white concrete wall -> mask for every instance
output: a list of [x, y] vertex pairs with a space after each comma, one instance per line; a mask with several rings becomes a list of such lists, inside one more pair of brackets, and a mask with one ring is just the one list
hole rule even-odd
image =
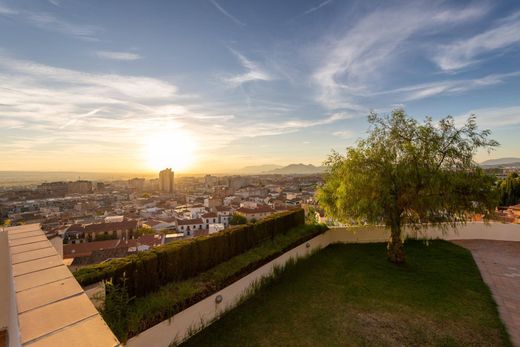
[[[236, 306], [245, 295], [249, 292], [256, 282], [272, 274], [274, 268], [283, 266], [287, 261], [307, 256], [313, 251], [323, 248], [332, 243], [357, 243], [386, 242], [389, 237], [389, 231], [382, 226], [366, 226], [361, 227], [341, 227], [333, 228], [322, 234], [298, 246], [214, 294], [190, 307], [176, 314], [170, 319], [158, 324], [127, 341], [127, 346], [141, 346], [145, 347], [152, 346], [167, 346], [174, 342], [180, 342], [187, 338], [194, 332], [204, 327], [219, 318], [220, 314]], [[496, 223], [487, 224], [481, 223], [470, 223], [455, 229], [444, 231], [434, 228], [429, 228], [419, 233], [413, 230], [407, 231], [408, 236], [422, 238], [438, 238], [450, 240], [459, 239], [482, 239], [520, 241], [520, 225]], [[217, 304], [215, 300], [218, 295], [222, 295], [222, 302]]]
[[20, 337], [19, 334], [18, 315], [12, 270], [10, 264], [10, 248], [8, 244], [7, 231], [0, 231], [0, 314], [0, 330], [7, 328], [8, 346], [11, 347], [15, 347], [19, 346]]

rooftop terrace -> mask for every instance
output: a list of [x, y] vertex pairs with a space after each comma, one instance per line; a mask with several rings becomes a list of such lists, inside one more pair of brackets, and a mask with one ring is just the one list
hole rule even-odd
[[83, 290], [63, 263], [62, 259], [40, 228], [38, 224], [31, 224], [22, 226], [8, 228], [0, 232], [0, 275], [2, 279], [0, 283], [0, 330], [4, 331], [4, 344], [10, 346], [118, 346], [119, 343]]

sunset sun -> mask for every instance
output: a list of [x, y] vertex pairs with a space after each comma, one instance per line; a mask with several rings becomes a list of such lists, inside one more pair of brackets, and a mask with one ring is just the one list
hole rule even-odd
[[148, 137], [145, 141], [144, 146], [144, 155], [149, 168], [154, 170], [158, 170], [169, 167], [176, 171], [182, 171], [187, 169], [195, 162], [195, 156], [196, 144], [192, 136], [184, 131], [174, 130], [174, 131], [162, 133], [157, 135]]

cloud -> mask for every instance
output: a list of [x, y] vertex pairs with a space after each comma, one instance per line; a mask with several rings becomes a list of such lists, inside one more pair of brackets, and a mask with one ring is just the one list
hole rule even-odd
[[227, 17], [231, 19], [234, 23], [241, 26], [245, 26], [245, 23], [244, 23], [232, 15], [226, 10], [215, 0], [210, 0], [211, 3], [223, 14]]
[[0, 15], [14, 15], [18, 14], [18, 11], [12, 9], [1, 4], [0, 5]]
[[[380, 85], [384, 73], [396, 63], [401, 62], [397, 58], [414, 40], [426, 33], [431, 34], [441, 30], [451, 30], [454, 26], [466, 21], [475, 19], [486, 13], [486, 8], [479, 6], [457, 9], [438, 8], [431, 6], [410, 4], [406, 6], [381, 7], [365, 15], [359, 15], [357, 20], [351, 24], [345, 25], [347, 30], [322, 39], [325, 44], [319, 44], [315, 49], [321, 57], [319, 67], [312, 73], [312, 80], [317, 89], [317, 99], [320, 103], [329, 108], [346, 108], [354, 110], [360, 110], [358, 98], [370, 93], [374, 85]], [[450, 14], [450, 10], [459, 12], [456, 16]]]
[[114, 51], [100, 51], [96, 52], [96, 54], [100, 58], [113, 60], [130, 61], [137, 60], [142, 58], [141, 56], [135, 53], [128, 52]]
[[42, 29], [62, 33], [60, 34], [68, 35], [88, 41], [98, 41], [97, 34], [102, 30], [96, 26], [71, 23], [46, 12], [38, 12], [22, 10], [15, 10], [4, 6], [0, 4], [0, 15], [8, 16], [14, 19], [20, 20], [32, 26]]
[[[95, 86], [107, 92], [119, 97], [126, 96], [142, 99], [159, 98], [173, 96], [177, 90], [176, 86], [154, 78], [135, 76], [126, 76], [114, 74], [94, 74], [44, 65], [32, 62], [9, 58], [10, 57], [0, 56], [0, 65], [12, 71], [22, 74], [27, 74], [33, 77], [38, 77], [47, 80], [71, 86], [72, 89], [78, 89], [82, 87]], [[107, 94], [101, 93], [97, 96], [102, 97]]]
[[222, 80], [232, 87], [237, 87], [245, 83], [255, 81], [270, 81], [275, 78], [265, 71], [254, 62], [248, 59], [243, 55], [236, 51], [231, 49], [232, 53], [237, 57], [241, 65], [247, 72], [240, 74], [232, 76], [223, 77]]
[[60, 7], [61, 5], [62, 0], [48, 0], [49, 2], [50, 3], [55, 6]]
[[345, 130], [341, 131], [337, 131], [333, 133], [333, 135], [344, 139], [349, 139], [353, 137], [354, 136], [354, 132], [350, 130]]
[[316, 6], [309, 9], [303, 13], [303, 15], [307, 15], [318, 10], [327, 5], [331, 3], [334, 0], [327, 0], [322, 2]]
[[372, 96], [375, 96], [387, 94], [394, 94], [399, 95], [405, 101], [411, 101], [425, 98], [443, 94], [456, 94], [503, 83], [510, 78], [520, 76], [520, 71], [503, 74], [493, 74], [478, 78], [472, 79], [447, 80], [438, 82], [426, 83], [404, 87], [373, 93]]
[[324, 125], [331, 124], [339, 121], [353, 118], [353, 115], [343, 112], [337, 112], [323, 118], [311, 119], [291, 119], [277, 122], [246, 124], [242, 126], [242, 135], [239, 137], [247, 137], [270, 136], [279, 135], [296, 132], [302, 129]]
[[470, 38], [462, 39], [448, 45], [437, 48], [438, 52], [433, 59], [436, 64], [444, 71], [453, 71], [461, 69], [476, 63], [487, 54], [496, 52], [510, 46], [515, 45], [520, 43], [520, 12], [518, 12], [498, 22], [493, 28], [483, 32]]
[[469, 115], [474, 114], [477, 116], [477, 124], [483, 128], [498, 128], [514, 126], [520, 126], [520, 105], [516, 106], [484, 108], [474, 109], [457, 116], [455, 118], [458, 123], [464, 123], [467, 119]]
[[[276, 111], [259, 109], [255, 116], [261, 115], [260, 121], [250, 117], [251, 110], [234, 103], [213, 103], [197, 96], [186, 99], [182, 97], [176, 86], [166, 81], [148, 77], [84, 72], [70, 69], [65, 69], [0, 55], [0, 150], [7, 154], [6, 165], [22, 165], [17, 158], [31, 161], [32, 169], [59, 158], [60, 165], [88, 165], [93, 162], [100, 167], [114, 167], [118, 162], [133, 163], [139, 168], [146, 159], [141, 152], [147, 139], [163, 134], [176, 134], [179, 130], [196, 138], [198, 149], [197, 155], [200, 160], [213, 160], [218, 150], [228, 147], [240, 139], [293, 133], [306, 128], [330, 124], [350, 118], [351, 114], [336, 112], [323, 117], [315, 117], [311, 119], [287, 118], [291, 111], [285, 105]], [[262, 112], [276, 118], [267, 122]], [[271, 107], [277, 108], [277, 104], [269, 103]], [[68, 156], [71, 152], [75, 153], [74, 157]]]

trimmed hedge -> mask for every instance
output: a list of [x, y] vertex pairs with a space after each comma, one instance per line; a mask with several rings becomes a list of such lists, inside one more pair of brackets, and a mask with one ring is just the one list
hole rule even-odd
[[284, 233], [293, 228], [304, 224], [305, 220], [303, 208], [270, 216], [254, 224], [235, 226], [213, 235], [183, 240], [125, 257], [86, 267], [78, 270], [74, 274], [79, 283], [83, 286], [110, 279], [117, 285], [122, 283], [123, 276], [126, 277], [126, 286], [130, 296], [143, 296], [156, 290], [164, 284], [174, 281], [178, 281], [194, 276], [252, 248], [269, 239], [273, 239], [277, 234]]

